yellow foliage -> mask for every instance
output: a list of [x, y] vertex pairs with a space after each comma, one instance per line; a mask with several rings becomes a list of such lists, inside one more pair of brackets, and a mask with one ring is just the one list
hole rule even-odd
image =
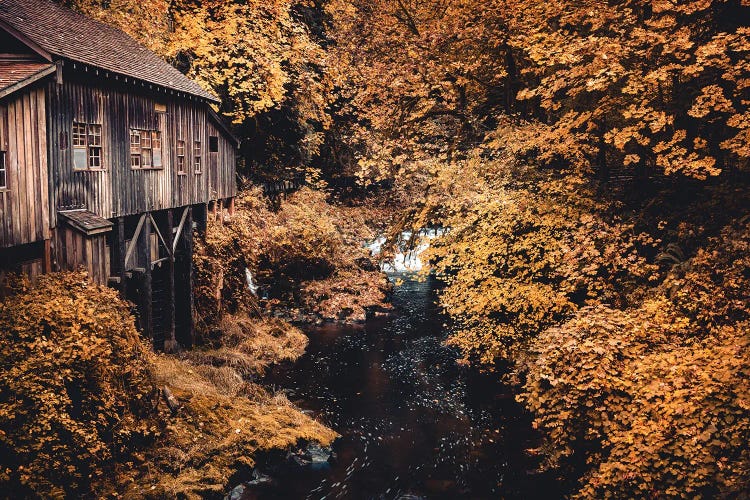
[[208, 325], [216, 325], [224, 312], [234, 313], [238, 312], [253, 313], [258, 311], [258, 300], [250, 293], [245, 279], [245, 268], [251, 271], [257, 284], [269, 291], [271, 300], [267, 305], [298, 308], [326, 319], [364, 319], [366, 308], [383, 305], [388, 287], [387, 280], [372, 264], [367, 250], [361, 244], [373, 235], [365, 224], [361, 209], [335, 206], [327, 202], [325, 194], [304, 187], [284, 201], [277, 212], [270, 210], [259, 190], [250, 190], [238, 197], [235, 216], [223, 224], [210, 223], [204, 243], [199, 243], [196, 261], [196, 298], [198, 314], [205, 330]]
[[478, 151], [475, 156], [447, 167], [438, 178], [442, 187], [460, 185], [460, 193], [451, 190], [452, 196], [438, 195], [427, 199], [424, 211], [439, 211], [440, 222], [451, 229], [447, 234], [437, 240], [427, 254], [448, 284], [441, 296], [441, 304], [457, 323], [449, 342], [460, 347], [467, 358], [490, 366], [499, 359], [508, 357], [538, 332], [568, 317], [582, 306], [595, 303], [628, 304], [629, 295], [653, 278], [659, 268], [648, 264], [638, 253], [639, 247], [653, 245], [648, 236], [634, 234], [633, 226], [610, 216], [611, 207], [596, 200], [596, 191], [578, 176], [541, 173], [533, 168], [514, 164], [511, 159], [485, 160]]
[[637, 308], [617, 310], [604, 306], [583, 308], [571, 321], [540, 334], [525, 357], [526, 382], [520, 399], [535, 413], [535, 426], [544, 431], [549, 465], [575, 471], [576, 464], [586, 463], [577, 496], [583, 498], [685, 497], [733, 497], [746, 491], [750, 483], [750, 454], [746, 445], [750, 436], [750, 344], [748, 317], [747, 245], [750, 240], [750, 226], [729, 227], [684, 266], [677, 266], [656, 295]]
[[[90, 284], [83, 273], [43, 275], [34, 287], [22, 279], [12, 294], [0, 303], [0, 333], [4, 347], [0, 365], [0, 484], [7, 497], [101, 497], [116, 494], [129, 498], [203, 498], [206, 494], [219, 495], [227, 490], [230, 477], [243, 465], [253, 465], [253, 454], [260, 450], [287, 449], [302, 440], [329, 443], [336, 434], [297, 410], [283, 395], [273, 395], [257, 385], [247, 382], [243, 375], [258, 374], [270, 363], [298, 357], [308, 341], [302, 332], [278, 320], [240, 320], [226, 324], [222, 347], [184, 353], [181, 358], [153, 353], [136, 331], [130, 308], [114, 290]], [[161, 401], [161, 389], [166, 385], [182, 406], [174, 415]]]
[[152, 441], [158, 430], [151, 413], [155, 402], [155, 386], [150, 371], [152, 356], [148, 345], [141, 341], [128, 305], [120, 299], [114, 290], [89, 284], [83, 273], [41, 276], [35, 288], [24, 282], [0, 304], [0, 338], [3, 348], [0, 365], [0, 483], [5, 494], [18, 497], [33, 496], [51, 497], [78, 496], [87, 493], [98, 483], [108, 480], [114, 460], [126, 460], [130, 454]]

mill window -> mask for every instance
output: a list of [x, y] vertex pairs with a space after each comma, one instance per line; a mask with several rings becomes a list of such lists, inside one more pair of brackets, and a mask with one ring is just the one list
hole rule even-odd
[[202, 173], [202, 146], [200, 141], [194, 141], [193, 149], [194, 161], [194, 171], [197, 175]]
[[93, 170], [98, 170], [103, 168], [102, 157], [102, 125], [96, 124], [74, 122], [72, 130], [73, 144], [73, 165], [75, 169], [82, 170], [88, 169]]
[[183, 174], [185, 173], [185, 141], [177, 139], [177, 167], [178, 173]]
[[0, 189], [3, 189], [7, 188], [7, 179], [6, 158], [6, 151], [0, 151]]
[[130, 146], [131, 168], [136, 169], [162, 168], [162, 139], [161, 132], [157, 130], [131, 129], [130, 134]]
[[219, 147], [218, 136], [210, 136], [209, 139], [209, 152], [217, 152], [219, 151]]
[[86, 125], [81, 123], [73, 123], [73, 147], [86, 147]]

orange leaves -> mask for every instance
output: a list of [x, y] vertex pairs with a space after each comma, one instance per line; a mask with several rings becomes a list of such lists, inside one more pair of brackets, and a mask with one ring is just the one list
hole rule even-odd
[[120, 299], [114, 290], [88, 284], [81, 273], [42, 276], [35, 288], [22, 287], [0, 304], [0, 339], [5, 347], [0, 366], [0, 445], [5, 450], [3, 460], [18, 469], [0, 478], [6, 493], [32, 491], [41, 496], [56, 495], [76, 496], [89, 492], [92, 485], [110, 474], [113, 458], [128, 455], [137, 445], [153, 437], [153, 432], [147, 430], [149, 413], [154, 395], [148, 364], [150, 348], [142, 342], [135, 328], [129, 306]]
[[253, 313], [258, 311], [259, 299], [249, 291], [246, 279], [246, 269], [250, 269], [255, 284], [270, 294], [268, 306], [277, 305], [332, 320], [364, 319], [365, 308], [384, 304], [387, 281], [375, 266], [369, 267], [369, 252], [361, 243], [374, 237], [366, 226], [360, 209], [329, 205], [323, 192], [303, 188], [287, 198], [275, 213], [266, 205], [267, 201], [257, 189], [246, 191], [238, 198], [237, 211], [230, 222], [209, 225], [205, 245], [200, 242], [196, 263], [197, 286], [196, 307], [202, 326], [207, 329], [216, 324], [223, 314], [240, 312]]
[[710, 85], [703, 88], [701, 94], [695, 100], [692, 107], [687, 114], [695, 118], [705, 118], [712, 113], [731, 113], [735, 111], [731, 102], [725, 97], [723, 89], [717, 85]]
[[[680, 175], [702, 179], [720, 174], [728, 159], [716, 153], [718, 144], [743, 158], [746, 153], [741, 137], [731, 138], [725, 125], [737, 111], [747, 107], [750, 66], [747, 62], [748, 31], [725, 21], [738, 13], [726, 2], [705, 0], [684, 5], [673, 2], [630, 2], [607, 5], [595, 2], [573, 3], [569, 2], [547, 3], [537, 9], [517, 11], [509, 23], [510, 43], [525, 55], [523, 72], [530, 81], [517, 94], [518, 100], [530, 100], [545, 111], [547, 124], [559, 138], [570, 134], [571, 114], [590, 114], [590, 125], [579, 129], [579, 143], [595, 144], [603, 134], [615, 150], [609, 149], [604, 153], [629, 167], [652, 166], [669, 175]], [[691, 142], [696, 136], [709, 143], [701, 153], [668, 138], [674, 133], [675, 123], [689, 132]], [[596, 161], [593, 154], [584, 161], [561, 153], [575, 166]], [[543, 19], [567, 20], [568, 24], [539, 22]], [[676, 149], [672, 151], [662, 148], [668, 142]], [[694, 98], [696, 86], [702, 92]]]
[[[505, 2], [494, 0], [487, 2], [445, 2], [434, 0], [423, 2], [405, 2], [332, 0], [326, 8], [332, 19], [330, 34], [335, 43], [327, 55], [333, 83], [346, 98], [342, 114], [356, 116], [341, 122], [349, 128], [357, 147], [356, 165], [362, 177], [376, 179], [393, 178], [396, 170], [408, 179], [419, 167], [417, 163], [423, 158], [438, 154], [438, 145], [457, 143], [475, 134], [478, 123], [476, 110], [486, 104], [489, 97], [502, 89], [510, 77], [506, 61], [511, 51], [504, 36]], [[404, 154], [407, 160], [405, 164], [397, 158]]]
[[304, 27], [296, 23], [291, 16], [292, 3], [283, 1], [238, 3], [220, 1], [200, 4], [184, 1], [174, 6], [176, 29], [170, 40], [168, 55], [172, 57], [187, 57], [190, 61], [189, 75], [213, 89], [227, 91], [227, 99], [224, 105], [233, 121], [237, 123], [277, 106], [288, 97], [286, 87], [294, 71], [301, 69], [300, 65], [321, 60], [321, 50], [314, 45]]
[[722, 142], [721, 147], [737, 156], [740, 160], [747, 160], [750, 156], [750, 112], [746, 111], [742, 114], [738, 114], [733, 116], [727, 121], [727, 125], [735, 129], [739, 130], [734, 136]]
[[[442, 185], [432, 184], [433, 191], [439, 191], [458, 184], [462, 188], [447, 198], [427, 199], [427, 209], [432, 202], [439, 205], [442, 224], [451, 228], [449, 233], [436, 240], [426, 256], [435, 262], [436, 271], [448, 279], [448, 284], [441, 296], [441, 304], [458, 324], [449, 342], [460, 347], [468, 360], [491, 365], [500, 358], [508, 358], [541, 330], [561, 321], [589, 302], [624, 303], [635, 284], [649, 282], [657, 268], [646, 263], [636, 250], [636, 246], [647, 245], [633, 239], [631, 226], [606, 220], [606, 204], [597, 202], [584, 179], [573, 175], [564, 176], [538, 172], [532, 167], [516, 164], [495, 150], [500, 159], [477, 161], [473, 158], [446, 168], [441, 174], [447, 177]], [[512, 130], [505, 130], [504, 139], [514, 137]], [[475, 155], [482, 159], [482, 151], [476, 151]], [[519, 146], [514, 142], [508, 149]], [[492, 148], [499, 147], [491, 140]]]
[[622, 311], [600, 306], [580, 310], [573, 319], [559, 327], [550, 328], [535, 339], [523, 363], [527, 377], [522, 401], [536, 414], [535, 426], [547, 435], [547, 451], [552, 465], [567, 468], [574, 452], [588, 464], [575, 497], [588, 498], [659, 496], [731, 496], [747, 489], [750, 457], [745, 444], [750, 436], [750, 413], [747, 402], [750, 391], [750, 339], [747, 335], [748, 276], [740, 274], [747, 266], [749, 226], [741, 223], [728, 227], [687, 265], [676, 267], [661, 289], [671, 291], [669, 295], [658, 292], [640, 306]]

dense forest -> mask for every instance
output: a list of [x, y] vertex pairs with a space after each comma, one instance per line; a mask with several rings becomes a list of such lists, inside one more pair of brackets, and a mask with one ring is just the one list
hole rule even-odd
[[[451, 320], [448, 343], [461, 351], [460, 365], [491, 374], [514, 386], [541, 437], [539, 449], [531, 450], [574, 498], [745, 498], [750, 490], [750, 38], [748, 0], [637, 0], [536, 2], [525, 0], [156, 0], [73, 0], [64, 3], [127, 32], [223, 99], [220, 110], [242, 140], [239, 173], [246, 188], [232, 224], [210, 228], [197, 274], [204, 298], [199, 307], [207, 325], [220, 323], [225, 312], [240, 318], [260, 307], [243, 290], [244, 268], [252, 269], [260, 283], [284, 283], [271, 307], [294, 307], [297, 315], [323, 320], [363, 318], [367, 308], [385, 303], [389, 286], [367, 261], [360, 242], [386, 231], [394, 243], [405, 229], [448, 228], [427, 250], [431, 270], [445, 283], [439, 304]], [[269, 207], [253, 183], [300, 178], [308, 185], [279, 207]], [[17, 322], [36, 311], [33, 296], [24, 298], [28, 312], [0, 308], [0, 322]], [[323, 432], [307, 421], [287, 441]], [[116, 439], [146, 439], [152, 429], [136, 427]], [[227, 367], [231, 349], [216, 347], [197, 356], [222, 356]], [[137, 382], [144, 374], [137, 363], [129, 375]], [[105, 410], [122, 402], [103, 400]]]

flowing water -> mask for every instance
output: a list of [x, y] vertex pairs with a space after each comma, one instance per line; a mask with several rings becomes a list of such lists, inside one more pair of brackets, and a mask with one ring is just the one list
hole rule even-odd
[[524, 415], [508, 389], [496, 383], [497, 377], [483, 377], [456, 365], [457, 352], [443, 344], [446, 335], [442, 317], [434, 304], [436, 283], [434, 279], [421, 280], [409, 273], [390, 276], [398, 280], [393, 299], [396, 312], [392, 317], [374, 320], [360, 326], [330, 325], [308, 329], [310, 343], [306, 353], [295, 365], [277, 368], [270, 377], [271, 384], [286, 391], [292, 401], [341, 434], [333, 448], [338, 458], [331, 464], [315, 470], [277, 471], [275, 486], [253, 492], [253, 498], [350, 498], [355, 499], [472, 498], [556, 498], [555, 486], [533, 470], [537, 464], [523, 451], [537, 444], [531, 432], [528, 416]]

